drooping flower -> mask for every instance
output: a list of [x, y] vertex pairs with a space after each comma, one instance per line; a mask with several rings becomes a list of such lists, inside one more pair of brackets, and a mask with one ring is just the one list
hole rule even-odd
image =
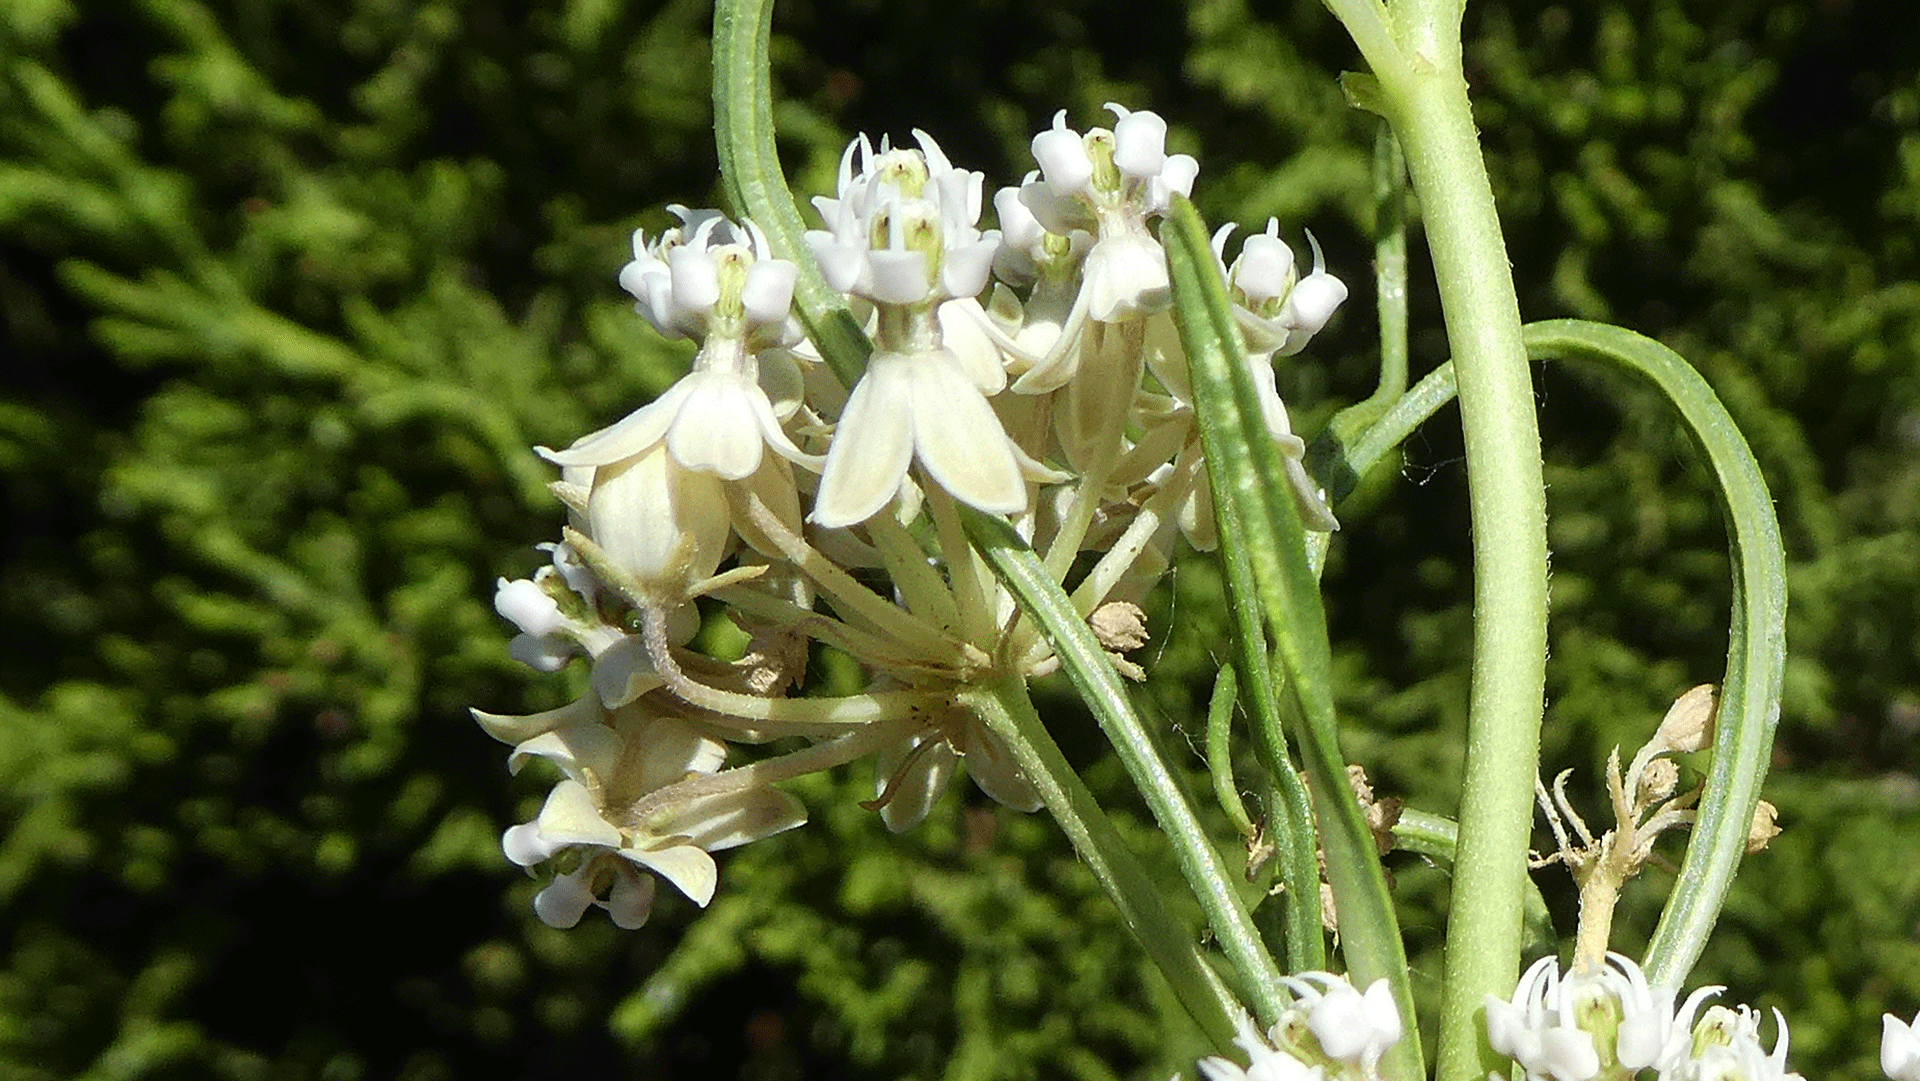
[[525, 717], [502, 717], [473, 711], [487, 732], [514, 745], [507, 764], [515, 774], [534, 757], [551, 762], [564, 773], [533, 820], [508, 829], [501, 842], [508, 859], [527, 869], [554, 860], [560, 873], [536, 896], [535, 909], [543, 921], [557, 927], [572, 927], [590, 905], [607, 908], [618, 926], [636, 928], [646, 919], [655, 887], [644, 871], [666, 879], [703, 908], [713, 898], [718, 870], [710, 854], [802, 825], [806, 812], [794, 798], [771, 788], [752, 788], [666, 801], [642, 812], [647, 797], [691, 776], [715, 774], [725, 758], [725, 744], [688, 723], [637, 701], [610, 711], [591, 693], [565, 708]]

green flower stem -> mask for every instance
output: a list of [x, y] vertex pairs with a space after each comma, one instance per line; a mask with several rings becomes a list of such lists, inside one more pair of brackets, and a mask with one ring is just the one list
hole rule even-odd
[[1282, 975], [1252, 923], [1232, 874], [1226, 868], [1131, 703], [1125, 689], [1089, 627], [1031, 549], [1004, 519], [961, 507], [968, 534], [998, 576], [1053, 643], [1063, 669], [1093, 713], [1171, 845], [1186, 880], [1202, 906], [1215, 937], [1240, 978], [1241, 988], [1263, 1023], [1272, 1024], [1287, 1001], [1279, 982]]
[[1170, 984], [1176, 996], [1217, 1047], [1230, 1047], [1239, 1006], [1211, 970], [1194, 930], [1179, 923], [1167, 910], [1159, 891], [1046, 730], [1027, 695], [1024, 679], [1005, 675], [993, 683], [964, 691], [960, 699], [1005, 743], [1079, 855], [1120, 910], [1124, 922]]
[[1484, 1077], [1490, 1065], [1477, 1015], [1486, 994], [1507, 995], [1517, 977], [1527, 853], [1544, 693], [1547, 603], [1547, 557], [1544, 496], [1537, 421], [1515, 290], [1462, 72], [1459, 24], [1464, 0], [1403, 0], [1389, 14], [1365, 0], [1329, 0], [1370, 63], [1377, 83], [1369, 95], [1399, 136], [1429, 241], [1458, 381], [1467, 464], [1474, 559], [1474, 653], [1459, 842], [1450, 911], [1436, 1069], [1438, 1081]]
[[804, 243], [805, 225], [780, 167], [776, 144], [769, 55], [773, 0], [717, 0], [712, 41], [714, 123], [719, 164], [725, 189], [736, 213], [749, 217], [765, 232], [775, 252], [800, 267], [794, 297], [796, 312], [831, 369], [846, 387], [854, 386], [873, 347], [841, 294], [829, 287]]

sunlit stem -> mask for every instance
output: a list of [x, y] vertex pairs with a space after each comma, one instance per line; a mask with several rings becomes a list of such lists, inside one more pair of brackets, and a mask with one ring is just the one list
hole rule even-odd
[[898, 719], [869, 725], [845, 735], [780, 756], [712, 774], [696, 774], [652, 792], [631, 807], [624, 823], [630, 828], [646, 828], [650, 817], [684, 802], [759, 788], [827, 770], [859, 759], [926, 726], [918, 719]]
[[642, 638], [650, 660], [672, 694], [691, 705], [721, 715], [713, 720], [725, 724], [731, 717], [750, 722], [765, 722], [794, 728], [830, 731], [891, 720], [931, 717], [951, 701], [949, 695], [918, 692], [881, 692], [833, 698], [770, 698], [728, 691], [702, 684], [687, 676], [672, 655], [666, 636], [666, 612], [650, 608], [644, 616]]
[[735, 513], [746, 517], [802, 573], [830, 597], [845, 616], [857, 616], [884, 634], [893, 635], [930, 659], [952, 666], [968, 663], [986, 664], [986, 657], [963, 642], [949, 636], [866, 587], [786, 527], [772, 511], [752, 492], [736, 487], [729, 490], [730, 503]]
[[925, 487], [927, 505], [932, 515], [967, 638], [981, 649], [992, 649], [998, 636], [991, 598], [994, 594], [993, 578], [968, 542], [951, 496], [936, 483], [929, 482]]

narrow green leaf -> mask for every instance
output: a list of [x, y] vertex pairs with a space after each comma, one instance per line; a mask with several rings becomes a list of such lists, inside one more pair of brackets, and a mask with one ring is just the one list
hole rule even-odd
[[1742, 856], [1771, 751], [1784, 672], [1786, 599], [1785, 553], [1770, 494], [1755, 457], [1710, 386], [1681, 356], [1651, 338], [1617, 327], [1575, 320], [1558, 320], [1527, 325], [1524, 334], [1530, 356], [1603, 361], [1623, 367], [1653, 382], [1673, 404], [1715, 474], [1727, 514], [1733, 569], [1732, 623], [1710, 771], [1679, 877], [1651, 940], [1643, 966], [1651, 982], [1677, 987], [1689, 973], [1716, 921]]
[[[1286, 671], [1287, 687], [1299, 709], [1297, 733], [1310, 779], [1314, 810], [1340, 923], [1341, 944], [1351, 977], [1362, 986], [1385, 977], [1404, 1018], [1414, 1017], [1403, 943], [1373, 838], [1347, 778], [1345, 760], [1338, 745], [1327, 630], [1316, 577], [1308, 562], [1305, 530], [1283, 472], [1279, 449], [1269, 434], [1205, 227], [1189, 201], [1178, 197], [1162, 228], [1175, 300], [1174, 312], [1189, 360], [1196, 411], [1219, 522], [1220, 547], [1231, 564], [1244, 549], [1258, 596], [1245, 595], [1237, 575], [1229, 574], [1231, 604], [1262, 613]], [[1410, 1022], [1407, 1037], [1389, 1051], [1385, 1072], [1396, 1081], [1411, 1081], [1424, 1076], [1423, 1055]]]

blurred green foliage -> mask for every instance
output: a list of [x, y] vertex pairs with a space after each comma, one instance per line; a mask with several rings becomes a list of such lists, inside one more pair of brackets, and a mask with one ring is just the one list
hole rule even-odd
[[[0, 463], [8, 521], [0, 580], [0, 1075], [25, 1079], [672, 1076], [936, 1078], [1161, 1077], [1190, 1062], [1198, 1044], [1051, 827], [956, 790], [924, 828], [896, 839], [856, 805], [863, 775], [799, 785], [814, 822], [726, 857], [713, 908], [667, 902], [644, 931], [539, 926], [496, 838], [539, 799], [464, 714], [555, 705], [568, 689], [509, 664], [490, 583], [528, 570], [561, 518], [527, 445], [564, 442], [617, 416], [673, 379], [685, 350], [653, 339], [612, 281], [635, 225], [662, 226], [664, 203], [713, 201], [703, 5], [612, 0], [15, 0], [0, 6]], [[1608, 319], [1660, 337], [1698, 364], [1756, 443], [1795, 558], [1789, 686], [1771, 795], [1788, 832], [1749, 866], [1697, 976], [1792, 1017], [1794, 1064], [1810, 1077], [1873, 1078], [1878, 1013], [1920, 1006], [1920, 21], [1894, 0], [1626, 0], [1588, 5], [1531, 2], [1470, 7], [1468, 61], [1527, 316]], [[1370, 389], [1368, 117], [1345, 109], [1335, 78], [1355, 53], [1317, 3], [794, 2], [778, 12], [779, 119], [800, 188], [822, 191], [846, 135], [923, 127], [997, 184], [1019, 179], [1028, 136], [1061, 107], [1085, 123], [1107, 99], [1161, 111], [1204, 167], [1197, 194], [1211, 220], [1311, 226], [1357, 294], [1340, 326], [1281, 378], [1303, 430]], [[1591, 798], [1608, 748], [1637, 746], [1674, 694], [1718, 675], [1728, 614], [1724, 536], [1705, 476], [1658, 400], [1589, 370], [1538, 369], [1553, 517], [1554, 650], [1544, 762]], [[1444, 415], [1357, 496], [1327, 577], [1353, 755], [1385, 793], [1450, 810], [1465, 710], [1468, 566], [1459, 439]], [[1160, 603], [1150, 706], [1185, 762], [1219, 643], [1217, 580], [1196, 561]], [[1434, 973], [1445, 876], [1416, 862], [1395, 864], [1418, 974]], [[1052, 700], [1062, 738], [1104, 791], [1118, 782], [1077, 709]], [[1442, 360], [1437, 306], [1415, 273], [1416, 365]], [[1661, 895], [1658, 871], [1629, 896], [1619, 944], [1635, 950]], [[1571, 896], [1542, 872], [1566, 930]]]

